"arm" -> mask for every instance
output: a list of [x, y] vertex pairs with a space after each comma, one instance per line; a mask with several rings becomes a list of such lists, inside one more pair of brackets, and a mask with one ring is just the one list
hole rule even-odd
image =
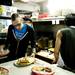
[[59, 56], [59, 52], [61, 44], [61, 42], [62, 34], [60, 30], [59, 30], [56, 35], [55, 47], [54, 51], [54, 55], [55, 59], [54, 58], [53, 63], [56, 63], [58, 60]]
[[8, 29], [7, 35], [5, 43], [4, 49], [8, 49], [9, 43], [11, 42], [9, 42], [11, 38], [10, 36], [11, 34], [11, 24]]
[[7, 38], [5, 42], [5, 44], [3, 48], [4, 49], [0, 51], [0, 56], [4, 56], [9, 54], [10, 51], [6, 49], [8, 49], [8, 48], [10, 37], [9, 33], [10, 35], [10, 26], [8, 29]]
[[28, 32], [30, 32], [30, 36], [31, 46], [32, 49], [31, 50], [32, 54], [31, 52], [31, 56], [35, 56], [36, 51], [35, 46], [36, 46], [35, 39], [35, 33], [33, 29], [33, 28], [30, 27], [30, 31]]
[[35, 48], [36, 44], [35, 46], [35, 33], [33, 29], [32, 29], [30, 34], [31, 38], [30, 37], [31, 43], [31, 47], [34, 48]]

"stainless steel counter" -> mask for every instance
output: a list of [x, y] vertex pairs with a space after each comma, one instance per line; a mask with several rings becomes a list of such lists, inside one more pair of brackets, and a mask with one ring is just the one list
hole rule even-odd
[[9, 75], [31, 75], [31, 68], [34, 66], [39, 65], [43, 66], [47, 66], [51, 68], [52, 68], [52, 70], [56, 73], [53, 75], [75, 75], [75, 73], [73, 73], [69, 71], [65, 70], [61, 68], [57, 67], [57, 64], [54, 64], [52, 65], [46, 62], [39, 59], [38, 60], [37, 58], [35, 63], [28, 66], [22, 67], [17, 67], [12, 64], [16, 61], [15, 60], [13, 61], [8, 62], [0, 64], [0, 66], [7, 68], [9, 71]]

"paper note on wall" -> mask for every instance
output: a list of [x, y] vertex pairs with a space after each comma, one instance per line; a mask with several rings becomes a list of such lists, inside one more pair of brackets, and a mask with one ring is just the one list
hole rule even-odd
[[55, 20], [52, 20], [52, 24], [55, 24]]
[[56, 24], [59, 24], [59, 20], [56, 20]]

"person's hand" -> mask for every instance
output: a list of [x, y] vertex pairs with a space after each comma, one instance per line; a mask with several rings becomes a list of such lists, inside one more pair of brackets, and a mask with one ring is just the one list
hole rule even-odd
[[0, 57], [1, 57], [5, 56], [9, 54], [9, 50], [8, 49], [6, 50], [0, 50]]
[[55, 64], [56, 63], [55, 56], [54, 58], [54, 53], [50, 55], [49, 54], [49, 58], [53, 61], [50, 63]]
[[52, 64], [56, 64], [56, 60], [54, 59], [52, 62]]
[[57, 62], [55, 58], [55, 56], [52, 62], [52, 64], [56, 64]]
[[3, 51], [0, 51], [0, 55], [1, 57], [3, 53], [1, 52]]
[[35, 57], [36, 51], [35, 47], [34, 49], [33, 47], [33, 53], [32, 51], [31, 57]]

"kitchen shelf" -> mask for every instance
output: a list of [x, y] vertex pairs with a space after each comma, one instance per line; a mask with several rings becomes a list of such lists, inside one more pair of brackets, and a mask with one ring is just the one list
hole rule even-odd
[[1, 16], [0, 15], [0, 19], [11, 19], [11, 17]]

